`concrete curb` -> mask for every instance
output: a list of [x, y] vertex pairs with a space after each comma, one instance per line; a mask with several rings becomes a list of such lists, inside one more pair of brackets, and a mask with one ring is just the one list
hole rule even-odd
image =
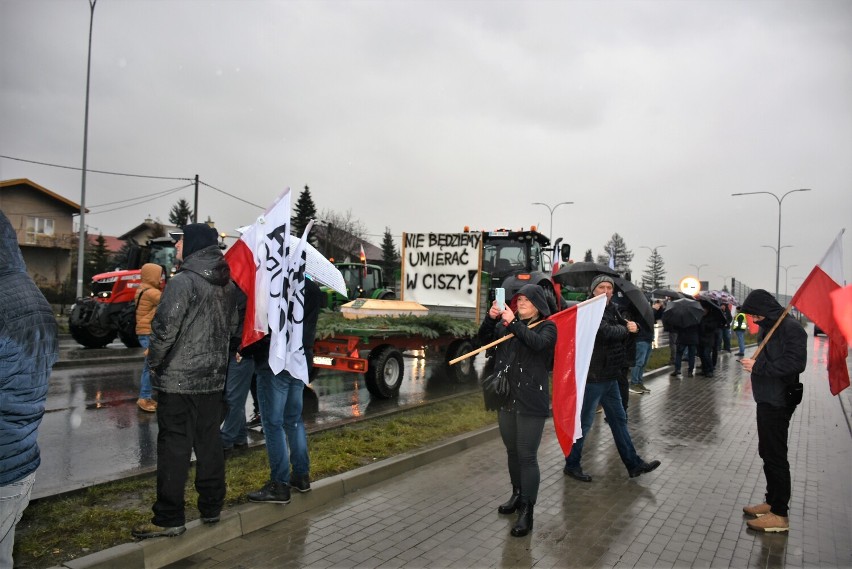
[[473, 432], [460, 435], [427, 448], [407, 453], [313, 483], [311, 492], [303, 494], [295, 492], [289, 505], [247, 503], [223, 512], [219, 523], [208, 525], [195, 520], [186, 524], [186, 532], [175, 538], [158, 538], [123, 544], [83, 557], [65, 562], [61, 567], [76, 569], [112, 569], [118, 567], [125, 569], [143, 568], [150, 569], [170, 564], [210, 548], [214, 544], [226, 542], [315, 508], [393, 477], [497, 438], [499, 434], [498, 426], [494, 425]]

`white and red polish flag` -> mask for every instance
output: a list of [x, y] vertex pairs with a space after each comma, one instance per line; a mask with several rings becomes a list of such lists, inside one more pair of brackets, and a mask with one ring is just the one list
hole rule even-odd
[[567, 456], [570, 452], [574, 441], [582, 437], [581, 423], [580, 419], [587, 376], [596, 337], [606, 305], [606, 295], [600, 295], [557, 313], [549, 318], [557, 326], [557, 340], [554, 355], [553, 380], [553, 420], [556, 434], [563, 452]]
[[258, 217], [255, 223], [243, 230], [241, 237], [225, 254], [234, 281], [247, 296], [246, 313], [243, 327], [242, 346], [247, 346], [262, 338], [270, 330], [269, 366], [277, 374], [287, 367], [288, 359], [287, 337], [296, 335], [293, 325], [298, 326], [300, 339], [301, 318], [295, 318], [297, 299], [293, 296], [293, 287], [299, 285], [298, 266], [302, 267], [301, 293], [303, 301], [304, 275], [302, 253], [307, 239], [303, 238], [297, 247], [300, 251], [292, 251], [290, 235], [290, 190], [288, 187], [264, 214]]
[[838, 324], [848, 344], [852, 347], [852, 284], [841, 289], [835, 290], [831, 294], [834, 318]]
[[834, 316], [831, 298], [832, 293], [841, 288], [843, 282], [842, 249], [842, 237], [845, 230], [841, 230], [819, 264], [813, 268], [790, 302], [826, 333], [829, 341], [828, 360], [828, 376], [831, 393], [835, 395], [851, 385], [846, 360], [848, 353], [848, 348], [839, 323]]

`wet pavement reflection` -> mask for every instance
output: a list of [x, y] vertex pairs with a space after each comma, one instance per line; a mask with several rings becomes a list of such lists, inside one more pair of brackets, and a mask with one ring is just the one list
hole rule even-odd
[[[80, 348], [71, 338], [63, 337], [60, 343], [60, 362], [52, 373], [44, 418], [39, 433], [42, 462], [37, 474], [33, 495], [34, 499], [88, 487], [96, 484], [153, 471], [156, 465], [157, 414], [143, 412], [136, 405], [142, 361], [141, 349], [128, 349], [118, 342], [97, 350]], [[306, 400], [305, 423], [309, 432], [331, 427], [339, 423], [397, 411], [429, 401], [476, 389], [475, 377], [464, 383], [453, 382], [447, 376], [440, 356], [405, 356], [405, 375], [397, 398], [385, 400], [372, 399], [361, 375], [323, 370], [311, 385], [317, 396], [316, 400]], [[261, 444], [264, 438], [258, 429], [250, 431], [250, 445]], [[484, 357], [477, 356], [474, 369], [479, 373], [484, 363]], [[254, 411], [250, 395], [246, 407], [247, 417]]]

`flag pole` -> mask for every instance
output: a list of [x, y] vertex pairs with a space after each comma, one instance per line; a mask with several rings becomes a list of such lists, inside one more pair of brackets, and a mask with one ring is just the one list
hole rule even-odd
[[[510, 333], [488, 344], [468, 353], [453, 359], [448, 362], [449, 365], [453, 365], [461, 361], [474, 356], [488, 349], [514, 337], [514, 334]], [[527, 328], [532, 329], [547, 319], [545, 319], [535, 322]]]
[[788, 315], [790, 311], [794, 307], [792, 303], [787, 305], [787, 306], [782, 314], [764, 338], [750, 359], [756, 360], [758, 356], [763, 349], [766, 344], [780, 324], [784, 318]]

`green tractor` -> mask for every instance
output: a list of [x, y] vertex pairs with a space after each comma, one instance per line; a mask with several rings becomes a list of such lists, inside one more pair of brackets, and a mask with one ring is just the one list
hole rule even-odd
[[327, 287], [321, 287], [326, 296], [326, 307], [336, 311], [341, 305], [357, 298], [388, 300], [396, 299], [396, 295], [385, 280], [383, 270], [380, 266], [355, 262], [341, 262], [335, 264], [343, 276], [347, 288], [348, 298]]

